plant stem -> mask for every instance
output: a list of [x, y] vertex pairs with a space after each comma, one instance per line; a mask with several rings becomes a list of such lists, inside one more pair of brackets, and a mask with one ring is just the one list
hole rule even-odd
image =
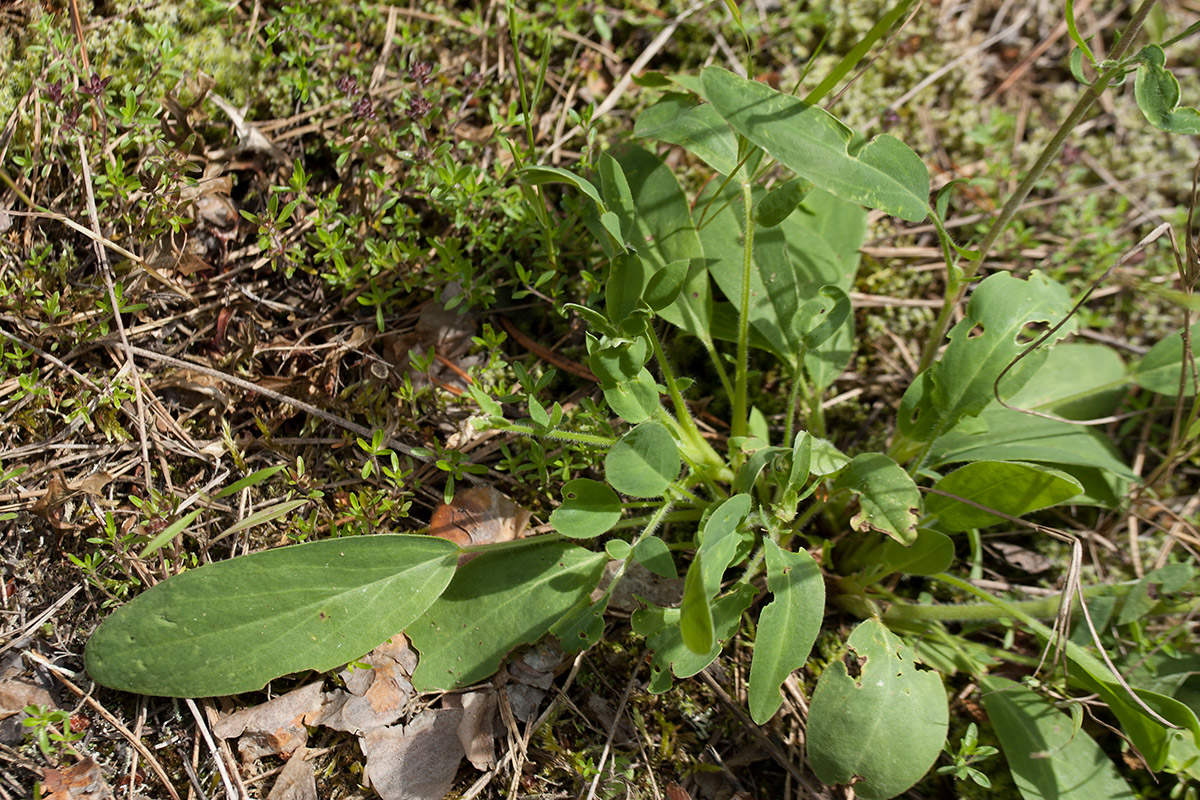
[[749, 181], [745, 179], [742, 183], [743, 200], [745, 209], [744, 248], [739, 311], [735, 382], [735, 387], [732, 403], [731, 437], [746, 436], [748, 429], [747, 396], [747, 380], [749, 349], [749, 325], [750, 279], [753, 262], [754, 219], [752, 189]]
[[617, 439], [613, 437], [577, 432], [565, 431], [560, 429], [538, 430], [530, 426], [513, 423], [508, 423], [502, 430], [524, 435], [550, 438], [559, 440], [604, 447], [610, 447], [616, 443]]
[[1058, 155], [1072, 132], [1111, 83], [1125, 72], [1125, 66], [1118, 63], [1128, 52], [1157, 0], [1144, 0], [1114, 45], [1108, 59], [1112, 63], [1081, 96], [1045, 147], [1032, 167], [1007, 201], [978, 245], [978, 259], [968, 263], [962, 269], [960, 278], [954, 278], [955, 269], [951, 268], [945, 301], [919, 363], [918, 373], [933, 363], [948, 328], [953, 311], [962, 298], [967, 286], [982, 266], [988, 254], [1050, 164]]
[[693, 451], [693, 456], [696, 461], [711, 468], [718, 469], [724, 467], [724, 462], [700, 432], [679, 390], [673, 373], [656, 331], [651, 325], [649, 336], [655, 358], [658, 362], [660, 371], [675, 410], [675, 416], [680, 432], [687, 441]]

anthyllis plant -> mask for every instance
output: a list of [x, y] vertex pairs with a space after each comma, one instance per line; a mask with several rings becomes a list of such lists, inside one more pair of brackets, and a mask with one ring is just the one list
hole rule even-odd
[[[1054, 602], [1013, 603], [948, 574], [960, 539], [978, 570], [981, 530], [1054, 506], [1116, 506], [1138, 478], [1091, 420], [1109, 417], [1129, 384], [1169, 396], [1193, 396], [1194, 375], [1181, 385], [1186, 338], [1169, 338], [1132, 365], [1107, 346], [1069, 342], [1076, 325], [1067, 288], [1036, 272], [1023, 279], [1000, 271], [975, 282], [963, 319], [927, 349], [932, 355], [903, 396], [888, 452], [842, 453], [827, 429], [822, 400], [855, 351], [851, 297], [868, 208], [911, 222], [932, 221], [942, 237], [949, 269], [948, 298], [967, 285], [994, 235], [973, 251], [955, 245], [941, 225], [950, 195], [931, 197], [929, 175], [919, 155], [890, 134], [864, 141], [815, 103], [854, 66], [860, 47], [804, 100], [714, 66], [695, 76], [649, 76], [642, 83], [662, 96], [637, 119], [635, 137], [682, 147], [712, 171], [702, 190], [690, 197], [654, 149], [629, 145], [601, 155], [591, 176], [544, 166], [524, 166], [519, 176], [531, 197], [548, 183], [566, 183], [586, 199], [586, 222], [608, 261], [607, 281], [598, 303], [562, 307], [586, 323], [589, 364], [623, 433], [611, 437], [568, 429], [561, 406], [527, 395], [528, 419], [509, 420], [497, 399], [473, 386], [483, 426], [594, 446], [604, 451], [602, 475], [570, 479], [549, 521], [557, 533], [493, 546], [460, 548], [442, 539], [405, 534], [350, 537], [267, 551], [189, 570], [138, 596], [99, 626], [86, 650], [87, 670], [102, 685], [168, 697], [222, 695], [254, 690], [292, 671], [334, 669], [404, 629], [422, 656], [413, 681], [420, 690], [451, 690], [489, 677], [513, 648], [551, 633], [570, 651], [592, 646], [603, 634], [607, 599], [631, 563], [685, 582], [679, 607], [645, 606], [631, 620], [652, 654], [649, 690], [657, 693], [707, 667], [748, 619], [756, 628], [747, 692], [751, 718], [764, 724], [781, 708], [781, 684], [808, 661], [828, 607], [862, 618], [818, 678], [807, 718], [807, 759], [826, 783], [852, 783], [861, 798], [891, 798], [927, 774], [946, 744], [949, 714], [943, 675], [966, 669], [982, 684], [991, 722], [1019, 788], [1029, 796], [1065, 785], [1114, 798], [1133, 794], [1081, 725], [1029, 686], [986, 674], [1000, 654], [949, 633], [944, 623], [1015, 620], [1058, 648], [1073, 687], [1102, 699], [1151, 770], [1186, 757], [1200, 731], [1193, 709], [1171, 696], [1182, 681], [1132, 687], [1103, 652], [1090, 616], [1082, 638], [1040, 622], [1055, 615]], [[712, 358], [711, 384], [728, 396], [730, 437], [719, 450], [702, 434], [685, 398], [694, 380], [675, 374], [663, 348], [666, 325], [698, 341]], [[1072, 568], [1068, 600], [1102, 598], [1114, 622], [1171, 609], [1195, 586], [1192, 568], [1174, 563], [1133, 584], [1083, 588]], [[1138, 69], [1138, 98], [1151, 122], [1176, 129], [1188, 122], [1159, 48], [1096, 65], [1082, 39], [1076, 72], [1088, 57], [1108, 82]], [[773, 355], [791, 383], [786, 422], [771, 429], [750, 400], [748, 374], [751, 348]], [[924, 576], [983, 602], [942, 605], [904, 602], [889, 589], [904, 576]], [[980, 757], [973, 734], [955, 758], [961, 778]], [[617, 577], [593, 600], [606, 564], [614, 560]], [[479, 555], [459, 568], [464, 549]]]

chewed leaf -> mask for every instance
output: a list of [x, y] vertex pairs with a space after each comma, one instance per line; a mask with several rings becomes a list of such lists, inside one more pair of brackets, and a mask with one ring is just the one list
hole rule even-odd
[[854, 133], [823, 109], [777, 91], [762, 83], [742, 78], [722, 68], [708, 66], [701, 76], [706, 95], [721, 116], [737, 131], [801, 177], [845, 200], [881, 210], [909, 221], [921, 221], [928, 215], [929, 173], [918, 155], [897, 139], [886, 134], [878, 136], [852, 156], [848, 149]]
[[903, 544], [911, 544], [916, 539], [916, 525], [922, 504], [920, 492], [910, 475], [891, 459], [881, 454], [867, 453], [856, 456], [834, 482], [837, 488], [848, 489], [859, 496], [861, 510], [850, 522], [856, 530], [869, 529], [884, 533]]
[[1192, 107], [1180, 107], [1180, 84], [1171, 72], [1165, 68], [1165, 53], [1159, 45], [1146, 45], [1138, 54], [1139, 65], [1135, 76], [1135, 98], [1146, 119], [1154, 126], [1167, 132], [1200, 135], [1200, 110]]
[[854, 783], [855, 794], [865, 800], [885, 800], [906, 791], [928, 771], [940, 753], [948, 727], [948, 705], [939, 673], [921, 668], [909, 649], [878, 620], [868, 619], [850, 634], [846, 656], [827, 667], [820, 677], [812, 698], [808, 723], [808, 754], [813, 771], [822, 781], [832, 784]]
[[566, 536], [574, 538], [593, 538], [611, 529], [620, 518], [622, 506], [619, 497], [608, 485], [593, 480], [581, 478], [567, 482], [562, 489], [563, 503], [550, 514], [550, 521], [556, 530]]
[[142, 694], [178, 697], [217, 696], [257, 690], [274, 678], [304, 670], [326, 671], [357, 658], [411, 623], [441, 594], [453, 576], [459, 550], [452, 543], [430, 536], [376, 535], [322, 541], [261, 552], [189, 570], [146, 591], [108, 617], [90, 638], [85, 655], [88, 672], [101, 685]]

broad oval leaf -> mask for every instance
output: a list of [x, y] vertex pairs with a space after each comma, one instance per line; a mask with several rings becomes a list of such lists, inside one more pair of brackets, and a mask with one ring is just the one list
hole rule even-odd
[[608, 483], [618, 491], [629, 496], [648, 498], [661, 496], [679, 474], [682, 463], [674, 440], [667, 428], [659, 422], [644, 422], [624, 434], [613, 446], [605, 457], [605, 476]]
[[758, 204], [755, 210], [757, 223], [766, 229], [780, 224], [795, 211], [814, 186], [812, 182], [802, 178], [794, 178], [771, 189]]
[[559, 533], [572, 538], [593, 538], [611, 529], [620, 519], [622, 507], [620, 499], [607, 484], [580, 477], [565, 484], [562, 491], [563, 503], [550, 514], [550, 522]]
[[916, 539], [916, 525], [922, 504], [920, 492], [910, 476], [889, 457], [877, 453], [865, 453], [854, 457], [835, 481], [835, 487], [849, 490], [859, 496], [861, 511], [850, 521], [855, 530], [869, 529], [884, 533], [903, 544], [910, 544]]
[[651, 572], [665, 578], [674, 579], [678, 576], [677, 569], [669, 547], [661, 538], [651, 535], [641, 539], [633, 548], [633, 556], [639, 563]]
[[[935, 483], [932, 489], [962, 498], [1011, 517], [1016, 517], [1061, 503], [1080, 494], [1084, 488], [1075, 478], [1061, 471], [1023, 462], [977, 461], [963, 466]], [[939, 529], [951, 533], [998, 524], [1006, 519], [978, 507], [944, 495], [931, 493], [924, 504], [926, 513], [937, 517]]]
[[678, 297], [687, 277], [691, 262], [689, 258], [667, 264], [653, 274], [647, 284], [642, 298], [650, 308], [657, 312], [671, 305]]
[[955, 551], [954, 543], [947, 535], [939, 531], [926, 528], [918, 528], [916, 540], [909, 546], [905, 546], [892, 539], [886, 540], [879, 552], [875, 566], [878, 571], [877, 578], [895, 572], [913, 575], [933, 575], [946, 571], [953, 562]]
[[633, 379], [614, 382], [602, 382], [601, 386], [607, 403], [616, 415], [627, 422], [634, 424], [645, 422], [659, 409], [659, 396], [656, 382], [647, 369], [640, 368]]
[[808, 756], [815, 775], [828, 784], [844, 784], [858, 778], [854, 785], [855, 794], [865, 800], [884, 800], [904, 792], [922, 778], [936, 760], [945, 741], [948, 724], [948, 704], [938, 672], [919, 669], [910, 650], [877, 619], [866, 619], [850, 634], [846, 656], [828, 666], [820, 676], [811, 701], [807, 732]]
[[84, 655], [88, 672], [101, 685], [142, 694], [181, 697], [226, 695], [257, 690], [274, 678], [304, 670], [326, 671], [356, 659], [410, 624], [443, 592], [453, 575], [459, 550], [451, 542], [435, 537], [404, 535], [373, 535], [315, 542], [256, 553], [189, 570], [151, 588], [109, 616], [92, 635]]
[[983, 701], [1000, 742], [1015, 783], [1024, 800], [1093, 800], [1097, 798], [1132, 798], [1136, 796], [1103, 751], [1087, 733], [1078, 729], [1071, 718], [1019, 683], [998, 676], [985, 676], [980, 680]]
[[720, 67], [707, 67], [701, 74], [705, 94], [716, 110], [734, 129], [798, 175], [842, 199], [881, 210], [909, 221], [921, 221], [928, 215], [929, 183], [928, 171], [918, 155], [897, 139], [887, 134], [878, 136], [852, 156], [848, 150], [854, 133], [823, 109], [777, 91], [762, 83], [740, 77]]
[[586, 599], [598, 582], [607, 556], [602, 552], [594, 553], [562, 540], [530, 542], [518, 547], [485, 552], [458, 570], [449, 586], [431, 607], [406, 631], [421, 657], [412, 682], [420, 691], [449, 690], [484, 680], [495, 672], [504, 656], [517, 646], [535, 641]]
[[764, 543], [768, 589], [774, 597], [760, 612], [751, 665], [747, 695], [751, 716], [757, 724], [765, 724], [776, 712], [782, 703], [780, 688], [789, 675], [806, 662], [822, 623], [825, 598], [824, 581], [819, 567], [811, 556], [804, 550], [794, 553], [783, 550], [768, 538]]

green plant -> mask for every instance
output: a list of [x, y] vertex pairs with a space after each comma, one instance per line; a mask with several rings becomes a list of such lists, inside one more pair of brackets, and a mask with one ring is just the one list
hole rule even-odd
[[953, 774], [956, 780], [961, 781], [969, 779], [981, 787], [991, 788], [991, 783], [987, 776], [973, 766], [999, 752], [997, 748], [978, 744], [978, 729], [974, 722], [968, 724], [956, 751], [947, 739], [943, 749], [954, 760], [953, 764], [937, 768], [937, 772], [944, 775]]
[[35, 705], [30, 705], [23, 709], [25, 716], [20, 723], [26, 728], [25, 735], [27, 740], [37, 745], [45, 758], [54, 761], [65, 753], [73, 751], [72, 743], [81, 740], [85, 734], [81, 731], [72, 731], [71, 712], [66, 710]]
[[[568, 184], [583, 197], [579, 214], [609, 264], [603, 290], [587, 302], [561, 306], [584, 322], [589, 365], [620, 430], [579, 430], [559, 403], [537, 399], [551, 380], [516, 369], [527, 419], [507, 419], [502, 401], [477, 386], [469, 390], [490, 428], [602, 451], [601, 476], [569, 479], [549, 520], [558, 534], [494, 546], [459, 548], [443, 540], [401, 535], [335, 539], [264, 552], [188, 571], [135, 598], [98, 628], [87, 648], [87, 669], [102, 684], [146, 693], [188, 696], [250, 691], [289, 671], [332, 669], [404, 628], [422, 656], [413, 681], [421, 689], [451, 689], [487, 678], [512, 648], [551, 633], [574, 651], [598, 642], [611, 589], [634, 561], [662, 576], [686, 575], [679, 607], [643, 607], [631, 621], [652, 652], [650, 692], [663, 692], [708, 666], [757, 607], [755, 642], [747, 691], [751, 718], [764, 724], [780, 709], [782, 683], [809, 660], [828, 606], [862, 619], [828, 658], [813, 690], [807, 733], [809, 762], [822, 781], [851, 784], [867, 800], [900, 795], [928, 772], [947, 742], [948, 706], [942, 677], [965, 659], [985, 686], [1008, 761], [1039, 768], [1021, 731], [1059, 732], [1061, 713], [1031, 690], [985, 675], [1001, 651], [977, 649], [943, 623], [1019, 621], [1070, 663], [1070, 687], [1098, 695], [1153, 770], [1171, 758], [1177, 727], [1200, 737], [1195, 711], [1168, 693], [1130, 685], [1102, 648], [1065, 638], [1065, 617], [1049, 628], [1038, 619], [1056, 610], [1011, 603], [948, 573], [960, 539], [978, 568], [982, 530], [1054, 507], [1116, 507], [1138, 478], [1099, 429], [1077, 423], [1113, 415], [1123, 389], [1133, 384], [1163, 396], [1185, 395], [1192, 363], [1185, 333], [1158, 346], [1130, 368], [1108, 347], [1064, 341], [1079, 327], [1067, 288], [1038, 272], [1022, 279], [1001, 271], [975, 281], [982, 259], [1089, 106], [1081, 101], [975, 250], [957, 245], [943, 227], [951, 192], [930, 196], [929, 172], [915, 152], [887, 133], [865, 141], [816, 104], [886, 30], [884, 26], [803, 101], [715, 66], [694, 75], [643, 79], [664, 94], [636, 121], [635, 136], [681, 147], [713, 173], [691, 197], [658, 153], [630, 145], [599, 156], [590, 175], [525, 162], [514, 144], [513, 161], [553, 270], [557, 226], [545, 206], [550, 184]], [[914, 381], [903, 396], [888, 452], [842, 452], [826, 415], [825, 395], [852, 357], [855, 339], [850, 293], [865, 232], [866, 207], [937, 228], [947, 264], [946, 302]], [[723, 453], [703, 435], [685, 396], [697, 381], [674, 373], [665, 339], [672, 327], [695, 340], [711, 358], [711, 390], [728, 400], [730, 436]], [[1124, 59], [1144, 15], [1140, 10], [1085, 95], [1091, 98], [1130, 69], [1142, 69], [1158, 89], [1138, 92], [1153, 121], [1181, 127], [1156, 51]], [[782, 419], [772, 427], [750, 396], [752, 358], [773, 357], [791, 387]], [[336, 282], [362, 281], [336, 226], [318, 202], [320, 254], [336, 266]], [[985, 601], [976, 605], [907, 601], [894, 590], [901, 577], [925, 578]], [[1163, 592], [1131, 618], [1187, 604], [1196, 576], [1187, 568], [1152, 582]], [[457, 479], [483, 470], [440, 448], [416, 451], [447, 473], [447, 500]], [[972, 726], [947, 771], [981, 782]], [[1064, 609], [1076, 601], [1090, 623], [1091, 594], [1080, 583], [1076, 541]], [[608, 560], [620, 562], [608, 591], [590, 600]], [[1096, 743], [1079, 730], [1065, 743], [1084, 760]], [[968, 284], [975, 284], [962, 321], [943, 335]], [[385, 448], [362, 439], [365, 478]], [[1195, 452], [1179, 432], [1168, 459], [1177, 464]], [[524, 124], [544, 76], [544, 59], [531, 100], [520, 81]], [[439, 251], [451, 275], [461, 255], [442, 241]], [[1065, 772], [1028, 778], [1028, 786], [1074, 778]], [[1096, 778], [1107, 788], [1123, 785], [1115, 769]], [[1176, 429], [1195, 430], [1196, 404]], [[545, 451], [531, 450], [530, 464], [541, 473]], [[933, 651], [927, 664], [916, 657], [916, 641]], [[534, 290], [549, 279], [521, 272]], [[605, 536], [603, 551], [578, 544]], [[387, 300], [372, 283], [369, 304]], [[282, 634], [263, 645], [264, 626]], [[513, 473], [526, 465], [506, 452]], [[457, 568], [463, 550], [479, 556]], [[1128, 605], [1133, 589], [1112, 599]]]

